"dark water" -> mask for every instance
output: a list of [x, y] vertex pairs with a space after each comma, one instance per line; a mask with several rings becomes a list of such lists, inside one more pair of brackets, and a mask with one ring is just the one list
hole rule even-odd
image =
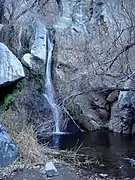
[[50, 141], [50, 144], [55, 146], [60, 149], [76, 150], [79, 146], [78, 152], [80, 153], [84, 153], [88, 159], [94, 159], [92, 164], [91, 162], [91, 164], [84, 167], [88, 172], [97, 173], [105, 173], [112, 177], [114, 177], [117, 179], [124, 179], [128, 178], [131, 179], [135, 178], [135, 166], [132, 166], [129, 160], [124, 159], [128, 157], [135, 159], [135, 137], [133, 137], [126, 135], [124, 136], [106, 131], [96, 131], [98, 132], [81, 133], [62, 135], [53, 135], [52, 141]]

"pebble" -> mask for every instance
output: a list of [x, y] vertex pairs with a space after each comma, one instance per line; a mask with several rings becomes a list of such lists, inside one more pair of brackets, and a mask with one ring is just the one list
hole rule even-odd
[[100, 173], [100, 175], [99, 173], [100, 177], [104, 178], [108, 177], [108, 174], [106, 174]]

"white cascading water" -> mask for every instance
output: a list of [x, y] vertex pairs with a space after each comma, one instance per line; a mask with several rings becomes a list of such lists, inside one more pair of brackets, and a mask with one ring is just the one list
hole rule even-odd
[[[54, 134], [54, 146], [55, 144], [58, 148], [59, 142], [59, 138], [60, 138], [59, 136], [55, 136], [55, 135], [59, 135], [70, 134], [69, 132], [61, 132], [60, 129], [60, 117], [59, 108], [57, 104], [56, 105], [55, 96], [54, 88], [52, 82], [52, 54], [54, 45], [53, 44], [48, 37], [47, 42], [47, 63], [46, 68], [45, 85], [45, 91], [44, 96], [47, 100], [50, 106], [52, 112], [54, 123], [55, 121], [55, 129], [52, 133], [53, 136]], [[79, 126], [74, 122], [77, 126], [79, 129]]]
[[45, 82], [46, 80], [45, 87], [45, 91], [44, 96], [47, 100], [49, 104], [53, 115], [53, 119], [55, 123], [55, 129], [54, 133], [59, 134], [60, 132], [60, 116], [59, 109], [55, 101], [55, 97], [54, 88], [52, 82], [52, 77], [51, 73], [52, 69], [52, 57], [53, 47], [54, 47], [53, 43], [51, 43], [49, 38], [46, 40], [48, 41], [47, 44], [47, 60], [46, 71], [46, 75]]

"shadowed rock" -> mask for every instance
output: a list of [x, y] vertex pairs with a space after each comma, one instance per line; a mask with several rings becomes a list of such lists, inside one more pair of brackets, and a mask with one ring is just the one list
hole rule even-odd
[[9, 136], [6, 132], [2, 125], [0, 125], [0, 167], [4, 167], [7, 166], [11, 164], [17, 159], [18, 155], [18, 149], [17, 147], [13, 142]]

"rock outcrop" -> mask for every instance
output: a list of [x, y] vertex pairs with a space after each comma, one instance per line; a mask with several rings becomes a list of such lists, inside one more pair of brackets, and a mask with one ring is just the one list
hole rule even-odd
[[[127, 133], [131, 132], [134, 122], [134, 92], [129, 90], [132, 88], [129, 86], [127, 91], [123, 90], [128, 87], [124, 85], [126, 80], [134, 73], [135, 69], [134, 56], [135, 56], [134, 45], [134, 32], [135, 28], [134, 23], [135, 16], [134, 11], [134, 5], [133, 1], [124, 1], [123, 3], [119, 0], [109, 1], [97, 0], [82, 0], [78, 1], [74, 0], [70, 1], [64, 0], [57, 1], [53, 0], [45, 2], [44, 4], [42, 0], [36, 4], [31, 4], [35, 1], [26, 2], [19, 8], [22, 1], [16, 1], [14, 15], [10, 20], [10, 14], [6, 11], [4, 15], [8, 22], [2, 27], [0, 37], [5, 44], [12, 50], [21, 61], [25, 68], [26, 74], [25, 87], [21, 95], [12, 105], [23, 111], [23, 116], [18, 115], [19, 118], [27, 119], [35, 123], [39, 132], [51, 131], [53, 124], [49, 115], [48, 105], [42, 95], [44, 91], [44, 78], [46, 62], [47, 48], [47, 41], [48, 33], [47, 28], [52, 33], [54, 38], [53, 65], [53, 81], [58, 99], [63, 110], [64, 117], [69, 117], [66, 119], [72, 119], [83, 128], [90, 131], [105, 127], [113, 131]], [[7, 6], [10, 4], [7, 0]], [[12, 9], [9, 5], [11, 11]]]
[[17, 145], [15, 145], [7, 133], [2, 125], [0, 125], [0, 167], [4, 167], [10, 165], [17, 159], [19, 154]]
[[[24, 67], [25, 73], [26, 75], [23, 81], [24, 86], [18, 96], [12, 101], [12, 105], [8, 107], [8, 109], [1, 114], [0, 121], [4, 121], [5, 119], [9, 119], [12, 121], [20, 123], [23, 122], [28, 122], [33, 123], [37, 132], [38, 136], [46, 132], [52, 132], [54, 122], [52, 120], [52, 114], [48, 103], [43, 96], [44, 90], [46, 62], [47, 48], [47, 30], [45, 25], [40, 18], [35, 18], [35, 14], [28, 10], [27, 15], [25, 14], [14, 24], [11, 41], [8, 42], [8, 46], [15, 51], [18, 56]], [[1, 37], [3, 42], [7, 42], [6, 38], [9, 32], [3, 28], [2, 35]], [[14, 39], [15, 34], [17, 34], [16, 41]], [[10, 29], [10, 26], [6, 26]]]
[[2, 43], [0, 43], [0, 85], [2, 85], [6, 84], [11, 83], [19, 79], [24, 77], [25, 76], [22, 64], [21, 63], [13, 53]]
[[[86, 128], [85, 124], [90, 123], [87, 127], [93, 122], [97, 123], [99, 127], [106, 127], [116, 132], [121, 132], [122, 126], [122, 119], [121, 117], [125, 112], [117, 108], [121, 106], [121, 102], [118, 101], [119, 92], [124, 86], [125, 78], [135, 70], [134, 62], [133, 58], [135, 54], [133, 53], [134, 43], [132, 33], [130, 34], [132, 38], [129, 37], [129, 32], [130, 26], [126, 26], [125, 19], [119, 14], [124, 13], [124, 7], [126, 7], [127, 11], [133, 11], [133, 2], [125, 2], [122, 4], [118, 1], [113, 1], [108, 0], [107, 2], [101, 0], [75, 1], [66, 1], [62, 0], [61, 12], [62, 12], [55, 27], [56, 33], [55, 35], [56, 39], [56, 55], [55, 59], [56, 63], [54, 75], [56, 78], [56, 84], [58, 91], [60, 97], [65, 101], [64, 99], [69, 99], [70, 104], [81, 106], [82, 114], [89, 117], [89, 121], [81, 115], [77, 123], [84, 122], [84, 127]], [[133, 108], [129, 107], [130, 110], [128, 114], [133, 118], [134, 116], [131, 112]], [[118, 26], [117, 21], [122, 21], [120, 28]], [[126, 61], [125, 58], [127, 50], [129, 54]], [[117, 92], [117, 96], [113, 97], [113, 93]], [[135, 15], [131, 13], [131, 20]], [[113, 33], [120, 29], [119, 33]], [[118, 42], [121, 37], [121, 44]], [[72, 112], [73, 118], [76, 118]]]
[[119, 114], [122, 125], [122, 132], [125, 133], [132, 133], [133, 127], [135, 123], [135, 92], [134, 90], [135, 86], [135, 82], [134, 80], [135, 76], [133, 73], [133, 75], [129, 77], [129, 78], [125, 83], [124, 88], [127, 89], [131, 89], [128, 91], [124, 91], [120, 92], [119, 99], [118, 98], [119, 110]]
[[47, 54], [46, 50], [47, 36], [47, 32], [46, 28], [42, 23], [38, 23], [36, 27], [35, 38], [34, 36], [34, 41], [31, 48], [31, 53], [34, 57], [38, 58], [44, 62], [42, 63], [46, 63], [46, 52]]

